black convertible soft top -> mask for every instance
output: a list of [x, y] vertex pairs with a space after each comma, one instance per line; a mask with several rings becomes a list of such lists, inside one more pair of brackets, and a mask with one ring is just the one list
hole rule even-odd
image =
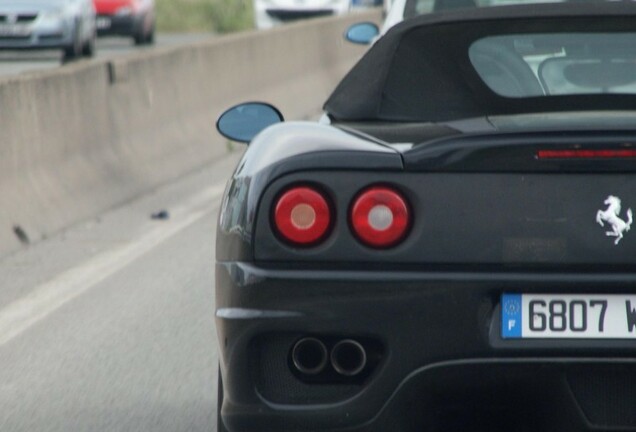
[[511, 98], [498, 95], [484, 83], [471, 63], [468, 53], [470, 45], [477, 40], [490, 36], [539, 33], [597, 33], [636, 32], [636, 3], [627, 1], [595, 3], [577, 2], [492, 7], [423, 15], [397, 25], [378, 41], [341, 82], [324, 105], [325, 110], [335, 121], [389, 121], [438, 122], [484, 116], [563, 111], [602, 110], [636, 110], [636, 94], [585, 94]]

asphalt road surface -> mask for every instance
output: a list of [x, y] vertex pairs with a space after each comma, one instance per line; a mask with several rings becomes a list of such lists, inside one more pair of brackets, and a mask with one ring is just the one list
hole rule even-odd
[[[62, 57], [61, 50], [55, 51], [0, 51], [0, 76], [13, 75], [24, 72], [57, 68], [62, 65]], [[98, 38], [96, 46], [96, 58], [110, 58], [122, 55], [129, 54], [138, 50], [146, 50], [152, 48], [147, 46], [141, 47], [136, 47], [131, 38], [117, 37], [108, 37], [104, 38]], [[183, 45], [210, 37], [214, 34], [196, 33], [191, 34], [158, 34], [156, 37], [156, 46], [162, 46]]]
[[[218, 162], [122, 207], [108, 212], [10, 256], [0, 260], [0, 431], [17, 431], [91, 431], [214, 431], [216, 422], [217, 351], [214, 324], [214, 255], [215, 225], [224, 185], [240, 155], [235, 151]], [[166, 209], [168, 219], [153, 219], [150, 215]]]

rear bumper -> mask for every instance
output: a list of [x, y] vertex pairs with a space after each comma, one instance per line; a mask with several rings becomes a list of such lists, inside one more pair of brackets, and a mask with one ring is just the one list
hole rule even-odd
[[141, 15], [118, 16], [112, 15], [103, 15], [99, 14], [96, 19], [98, 24], [97, 29], [97, 34], [100, 36], [116, 35], [125, 36], [133, 36], [138, 32], [145, 18]]
[[5, 50], [34, 50], [63, 49], [68, 47], [73, 44], [72, 32], [67, 29], [56, 31], [37, 31], [27, 36], [19, 37], [6, 37], [0, 36], [0, 49]]
[[[615, 293], [636, 293], [636, 274], [568, 274], [389, 271], [309, 270], [281, 270], [240, 263], [217, 263], [217, 323], [225, 397], [221, 415], [229, 431], [336, 430], [369, 431], [464, 430], [483, 428], [494, 430], [586, 430], [610, 427], [636, 429], [636, 416], [629, 407], [636, 406], [636, 344], [632, 341], [511, 341], [500, 338], [499, 301], [502, 292]], [[289, 358], [295, 342], [308, 336], [324, 340], [328, 349], [338, 340], [349, 338], [361, 341], [369, 352], [369, 363], [358, 378], [341, 378], [329, 372], [309, 378], [298, 374]]]

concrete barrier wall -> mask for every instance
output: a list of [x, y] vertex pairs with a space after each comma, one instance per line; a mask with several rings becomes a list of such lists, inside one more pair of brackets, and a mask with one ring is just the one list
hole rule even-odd
[[230, 105], [244, 100], [262, 100], [274, 103], [289, 118], [299, 119], [315, 115], [334, 86], [366, 49], [345, 43], [341, 35], [351, 23], [363, 20], [380, 21], [379, 11], [340, 18], [314, 20], [262, 32], [252, 32], [216, 38], [185, 47], [151, 50], [127, 58], [79, 63], [52, 71], [0, 80], [0, 257], [22, 246], [18, 234], [25, 234], [31, 243], [81, 220], [89, 218], [220, 157], [228, 151], [226, 143], [215, 131], [214, 124], [219, 113]]

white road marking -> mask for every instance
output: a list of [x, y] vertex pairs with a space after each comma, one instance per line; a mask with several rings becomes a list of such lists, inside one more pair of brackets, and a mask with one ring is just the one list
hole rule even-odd
[[67, 303], [122, 269], [160, 244], [196, 222], [206, 215], [215, 201], [223, 193], [224, 184], [216, 184], [189, 198], [180, 205], [171, 210], [171, 218], [157, 226], [153, 223], [142, 236], [127, 244], [105, 252], [57, 276], [48, 282], [39, 286], [28, 295], [8, 305], [0, 311], [0, 346], [10, 341]]

